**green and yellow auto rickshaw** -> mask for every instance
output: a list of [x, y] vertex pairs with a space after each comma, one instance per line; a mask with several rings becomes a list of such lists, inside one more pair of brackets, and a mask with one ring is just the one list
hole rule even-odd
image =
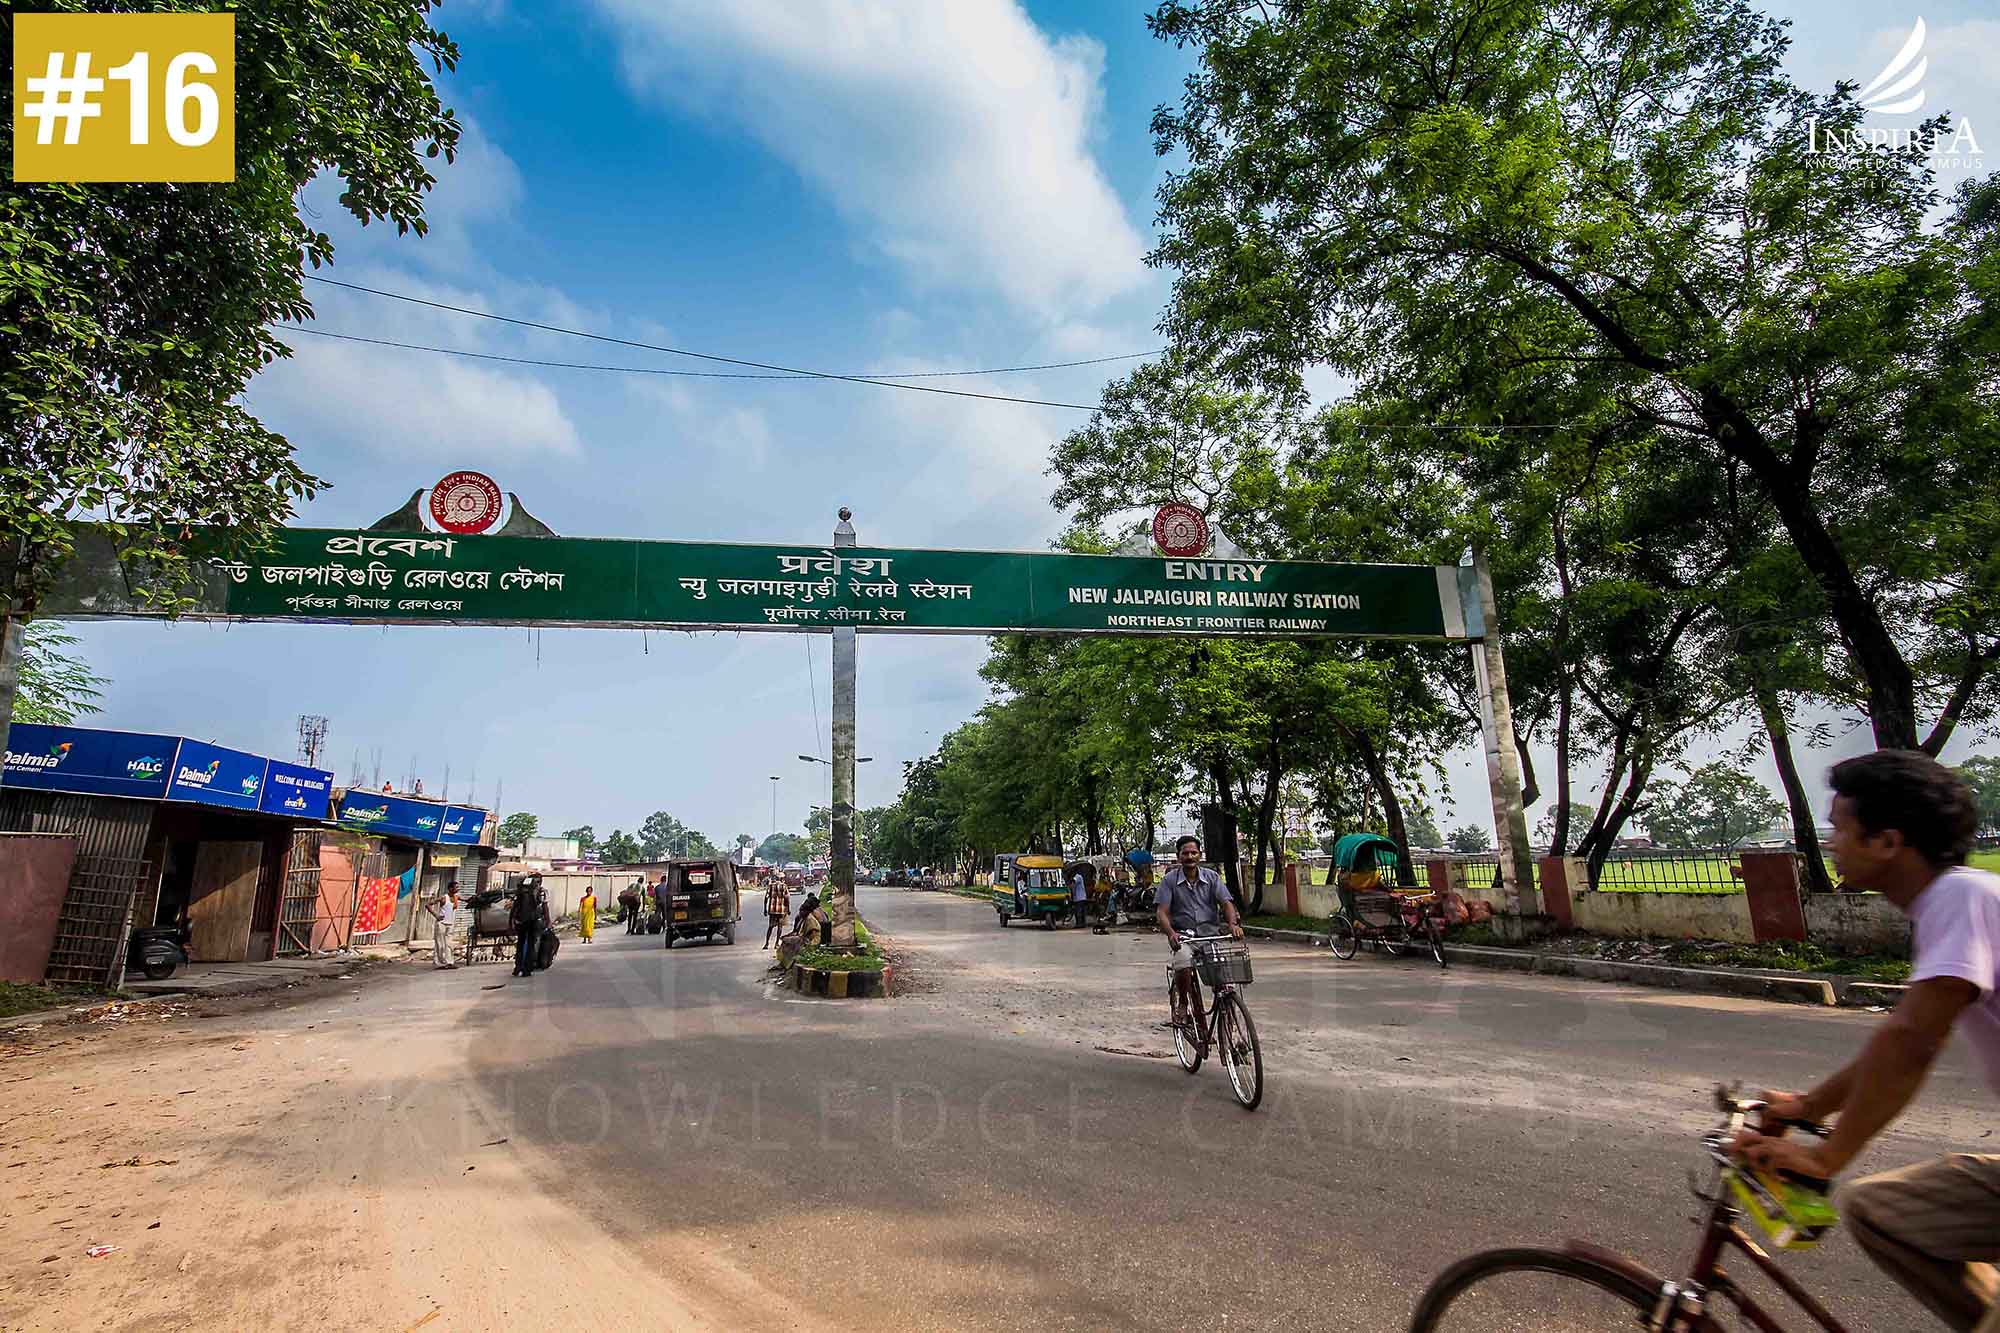
[[1046, 929], [1071, 916], [1070, 893], [1064, 874], [1065, 860], [1060, 856], [1014, 853], [996, 854], [993, 870], [992, 901], [1001, 927], [1006, 927], [1013, 918], [1040, 920]]

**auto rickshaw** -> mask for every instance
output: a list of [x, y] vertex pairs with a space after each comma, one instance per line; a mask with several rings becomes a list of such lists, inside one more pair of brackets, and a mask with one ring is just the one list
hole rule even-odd
[[668, 864], [666, 894], [668, 901], [660, 904], [667, 918], [663, 928], [664, 947], [671, 949], [676, 939], [698, 936], [711, 942], [719, 935], [725, 944], [734, 944], [735, 926], [741, 917], [740, 896], [733, 863], [724, 858], [671, 860]]
[[1070, 893], [1064, 874], [1065, 860], [1059, 856], [1034, 854], [1002, 853], [994, 858], [992, 901], [1003, 929], [1014, 917], [1039, 921], [1049, 929], [1070, 915]]

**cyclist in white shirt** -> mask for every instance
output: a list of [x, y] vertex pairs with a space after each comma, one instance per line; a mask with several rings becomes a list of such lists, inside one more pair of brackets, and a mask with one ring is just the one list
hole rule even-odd
[[[1971, 1049], [1990, 1087], [2000, 1093], [2000, 876], [1965, 866], [1978, 822], [1973, 794], [1955, 774], [1922, 752], [1884, 749], [1834, 766], [1831, 853], [1845, 887], [1878, 890], [1911, 918], [1914, 928], [1914, 962], [1908, 992], [1852, 1061], [1807, 1093], [1767, 1093], [1774, 1117], [1819, 1120], [1837, 1117], [1828, 1139], [1815, 1142], [1747, 1132], [1737, 1141], [1740, 1153], [1757, 1167], [1830, 1180], [1901, 1114], [1922, 1084], [1955, 1026]], [[2000, 1330], [1994, 1298], [2000, 1279], [2000, 1155], [1963, 1153], [1862, 1178], [1844, 1189], [1840, 1206], [1858, 1242], [1875, 1262], [1955, 1329]]]

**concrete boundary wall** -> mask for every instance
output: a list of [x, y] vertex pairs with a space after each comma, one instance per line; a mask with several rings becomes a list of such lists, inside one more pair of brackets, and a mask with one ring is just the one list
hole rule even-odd
[[1571, 894], [1571, 908], [1575, 927], [1588, 933], [1631, 938], [1650, 936], [1672, 938], [1717, 939], [1746, 945], [1758, 942], [1745, 893], [1696, 893], [1588, 890]]

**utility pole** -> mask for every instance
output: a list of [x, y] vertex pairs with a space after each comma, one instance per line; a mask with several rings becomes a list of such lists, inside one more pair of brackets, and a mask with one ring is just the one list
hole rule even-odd
[[770, 775], [770, 780], [772, 784], [772, 812], [770, 829], [773, 834], [777, 831], [777, 810], [779, 775]]
[[1519, 754], [1515, 741], [1494, 589], [1489, 568], [1482, 554], [1468, 547], [1459, 567], [1461, 599], [1469, 629], [1476, 615], [1481, 635], [1471, 647], [1503, 892], [1514, 913], [1512, 922], [1501, 921], [1503, 931], [1510, 926], [1524, 934], [1533, 930], [1542, 911], [1525, 815]]
[[[854, 877], [855, 873], [854, 808], [856, 765], [856, 630], [847, 625], [832, 630], [832, 777], [829, 881], [832, 889], [829, 915], [832, 927], [832, 946], [850, 951], [855, 945]], [[842, 506], [832, 540], [834, 549], [858, 545], [850, 509]]]

